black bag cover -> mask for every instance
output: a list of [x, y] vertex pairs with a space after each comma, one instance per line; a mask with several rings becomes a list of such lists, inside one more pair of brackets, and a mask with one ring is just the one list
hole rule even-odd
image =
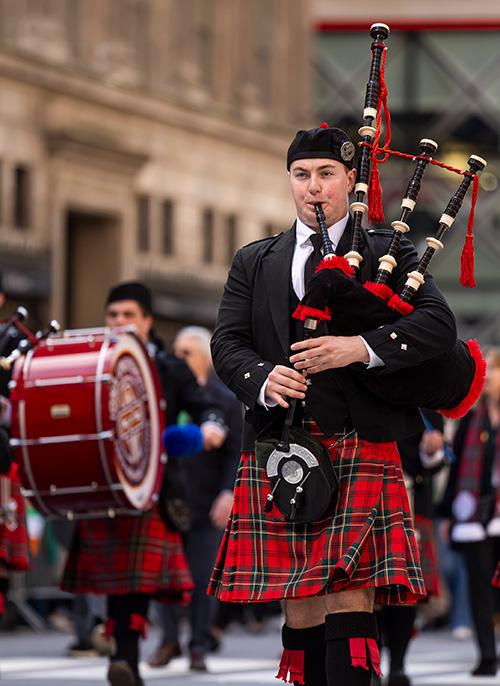
[[305, 523], [319, 520], [335, 507], [338, 495], [338, 480], [327, 449], [322, 443], [306, 431], [297, 427], [291, 427], [289, 438], [289, 450], [282, 450], [280, 437], [269, 436], [258, 440], [255, 446], [256, 457], [260, 466], [265, 468], [271, 483], [271, 492], [266, 505], [266, 511], [270, 511], [274, 502], [287, 521]]
[[[347, 368], [372, 392], [391, 404], [406, 407], [423, 407], [442, 412], [447, 416], [454, 418], [463, 417], [480, 395], [484, 381], [485, 363], [476, 340], [465, 342], [458, 340], [450, 351], [441, 354], [419, 365], [392, 373], [378, 374]], [[314, 275], [300, 306], [331, 311], [331, 320], [326, 322], [329, 335], [356, 336], [371, 328], [394, 322], [404, 316], [388, 305], [379, 297], [368, 290], [361, 284], [338, 269], [326, 268]]]

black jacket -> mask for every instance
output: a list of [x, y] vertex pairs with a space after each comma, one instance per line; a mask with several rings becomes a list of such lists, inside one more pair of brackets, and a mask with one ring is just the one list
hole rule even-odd
[[[285, 413], [281, 408], [265, 409], [258, 404], [259, 390], [275, 365], [288, 363], [290, 339], [290, 275], [295, 242], [295, 225], [288, 232], [247, 245], [239, 250], [233, 261], [225, 288], [212, 341], [212, 355], [217, 373], [246, 406], [243, 447], [252, 450], [255, 439]], [[431, 277], [427, 276], [413, 303], [416, 309], [389, 327], [385, 326], [361, 333], [366, 341], [385, 363], [385, 367], [366, 370], [366, 374], [388, 373], [416, 365], [450, 349], [456, 341], [456, 329], [454, 317]], [[376, 442], [397, 440], [416, 433], [423, 428], [418, 410], [397, 407], [386, 402], [367, 391], [362, 383], [362, 375], [352, 373], [349, 368], [321, 372], [329, 375], [336, 393], [340, 384], [352, 423], [362, 438]], [[363, 283], [374, 278], [378, 267], [378, 257], [386, 253], [393, 232], [387, 231], [363, 231], [361, 251], [363, 258], [358, 279]], [[398, 256], [398, 265], [388, 284], [400, 293], [408, 272], [416, 267], [418, 257], [412, 243], [403, 237]], [[344, 254], [351, 248], [352, 228], [349, 222], [337, 249], [338, 254]], [[398, 332], [396, 341], [388, 334]], [[314, 407], [309, 407], [309, 411], [314, 418]], [[354, 365], [359, 371], [363, 365]]]
[[228, 430], [227, 437], [221, 448], [182, 458], [182, 462], [185, 467], [187, 475], [187, 498], [191, 511], [193, 525], [201, 525], [207, 522], [210, 509], [215, 498], [224, 490], [233, 490], [237, 466], [239, 462], [243, 419], [243, 407], [236, 397], [214, 373], [209, 378], [207, 383], [204, 387], [223, 412]]
[[201, 424], [206, 421], [214, 421], [225, 427], [224, 413], [217, 400], [206, 388], [199, 385], [187, 364], [182, 360], [169, 353], [162, 348], [158, 348], [154, 357], [161, 383], [163, 397], [166, 403], [166, 421], [167, 425], [175, 424], [181, 410], [187, 412], [196, 424]]

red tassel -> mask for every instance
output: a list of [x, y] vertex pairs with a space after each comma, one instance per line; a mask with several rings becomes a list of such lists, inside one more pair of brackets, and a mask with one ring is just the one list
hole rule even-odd
[[393, 290], [385, 284], [378, 284], [374, 282], [368, 282], [363, 283], [364, 288], [383, 300], [383, 301], [387, 302], [394, 294]]
[[283, 652], [276, 678], [288, 683], [292, 683], [296, 682], [301, 685], [305, 685], [304, 674], [304, 651], [300, 650], [290, 650], [285, 648]]
[[474, 288], [476, 285], [474, 274], [474, 264], [473, 229], [475, 209], [479, 187], [479, 180], [477, 175], [473, 175], [473, 187], [471, 205], [468, 222], [467, 233], [461, 257], [461, 264], [460, 283], [465, 287]]
[[17, 480], [18, 476], [18, 467], [17, 463], [13, 462], [10, 467], [9, 472], [4, 476], [9, 479], [13, 481]]
[[343, 272], [347, 276], [354, 277], [354, 270], [345, 257], [341, 256], [333, 256], [321, 260], [316, 269], [315, 270], [315, 274], [325, 269], [338, 269]]
[[483, 356], [479, 345], [475, 339], [469, 339], [466, 344], [475, 362], [476, 368], [473, 380], [469, 392], [462, 402], [454, 408], [447, 410], [439, 410], [439, 412], [448, 418], [455, 419], [463, 417], [475, 403], [481, 395], [484, 386], [486, 374], [486, 362]]
[[327, 129], [329, 128], [329, 124], [326, 122], [322, 122], [319, 127], [321, 129]]
[[294, 312], [292, 316], [296, 319], [301, 321], [305, 321], [308, 317], [315, 319], [319, 321], [327, 321], [331, 320], [331, 312], [327, 306], [324, 310], [316, 309], [299, 304]]
[[370, 661], [374, 671], [377, 675], [382, 676], [380, 665], [381, 660], [380, 655], [379, 648], [377, 643], [374, 639], [366, 639]]
[[[385, 74], [386, 50], [385, 48], [382, 54], [379, 83], [379, 97], [377, 109], [377, 114], [375, 126], [376, 130], [371, 153], [371, 172], [369, 181], [368, 198], [368, 205], [369, 209], [368, 213], [369, 221], [375, 223], [383, 223], [385, 219], [382, 202], [382, 192], [379, 175], [378, 164], [386, 162], [389, 157], [385, 150], [389, 147], [392, 135], [390, 113], [387, 100], [387, 89], [385, 81]], [[385, 123], [385, 140], [383, 146], [379, 146], [381, 134], [382, 120], [382, 114], [383, 112]], [[377, 156], [380, 151], [385, 155], [379, 160]]]
[[131, 614], [130, 619], [129, 628], [134, 631], [137, 631], [141, 636], [144, 640], [146, 637], [147, 621], [143, 616], [133, 613], [135, 614]]
[[403, 315], [407, 315], [414, 311], [414, 306], [409, 303], [407, 303], [401, 299], [399, 295], [395, 294], [390, 299], [387, 304], [393, 309]]
[[105, 623], [104, 625], [103, 632], [103, 637], [107, 639], [107, 640], [111, 639], [114, 635], [116, 626], [116, 622], [113, 618], [108, 618]]
[[368, 203], [369, 211], [368, 216], [370, 222], [379, 224], [384, 222], [385, 218], [382, 202], [382, 192], [378, 168], [378, 160], [373, 155], [369, 187], [368, 190]]
[[349, 638], [349, 647], [351, 659], [351, 667], [361, 667], [364, 669], [368, 670], [366, 649], [365, 638]]

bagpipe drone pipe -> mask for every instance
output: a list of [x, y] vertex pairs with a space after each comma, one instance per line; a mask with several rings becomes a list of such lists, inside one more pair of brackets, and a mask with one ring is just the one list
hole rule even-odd
[[[390, 150], [390, 125], [383, 74], [386, 48], [383, 41], [389, 36], [389, 28], [382, 23], [371, 26], [372, 46], [372, 62], [364, 110], [364, 124], [359, 130], [361, 137], [354, 201], [351, 205], [353, 234], [351, 250], [343, 256], [335, 255], [329, 238], [321, 204], [316, 205], [316, 214], [323, 241], [324, 258], [318, 267], [294, 316], [311, 329], [316, 329], [318, 321], [324, 321], [329, 335], [352, 336], [394, 324], [419, 308], [418, 291], [425, 282], [427, 269], [434, 254], [443, 248], [443, 239], [461, 207], [469, 186], [473, 183], [473, 196], [466, 241], [462, 255], [461, 284], [471, 287], [475, 286], [473, 272], [472, 228], [475, 203], [478, 191], [478, 176], [486, 165], [485, 160], [475, 155], [470, 156], [467, 170], [455, 169], [432, 159], [438, 144], [428, 139], [421, 140], [419, 155], [409, 155]], [[422, 363], [387, 373], [382, 370], [361, 370], [359, 364], [346, 370], [375, 395], [392, 404], [405, 407], [423, 407], [439, 411], [447, 417], [456, 418], [463, 416], [479, 397], [484, 383], [485, 365], [478, 343], [473, 339], [466, 342], [458, 340], [450, 350]], [[427, 247], [419, 261], [411, 269], [400, 293], [395, 293], [390, 284], [402, 249], [402, 236], [410, 230], [407, 221], [416, 204], [424, 172], [430, 162], [462, 175], [462, 181], [441, 216], [436, 234], [426, 239]], [[363, 215], [369, 211], [370, 220], [383, 221], [381, 207], [377, 165], [387, 160], [392, 153], [416, 161], [416, 166], [402, 203], [400, 219], [392, 223], [393, 232], [386, 252], [380, 259], [375, 280], [360, 282], [362, 256], [360, 251], [365, 233], [362, 224]], [[385, 114], [386, 134], [384, 147], [379, 145], [383, 110]], [[329, 382], [318, 377], [307, 393], [322, 392], [316, 386]], [[398, 334], [394, 331], [390, 335], [395, 340]]]

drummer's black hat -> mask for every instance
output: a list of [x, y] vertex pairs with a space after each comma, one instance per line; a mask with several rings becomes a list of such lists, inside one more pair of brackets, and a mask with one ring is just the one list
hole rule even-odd
[[294, 161], [302, 159], [319, 158], [333, 159], [342, 163], [349, 169], [353, 169], [355, 165], [356, 149], [346, 133], [341, 128], [330, 127], [325, 121], [319, 127], [307, 130], [299, 130], [290, 145], [287, 154], [287, 170], [290, 170], [290, 166]]
[[137, 281], [119, 283], [110, 290], [106, 302], [106, 306], [114, 302], [129, 300], [133, 300], [140, 304], [144, 311], [148, 314], [152, 312], [152, 294], [150, 289], [142, 283]]

